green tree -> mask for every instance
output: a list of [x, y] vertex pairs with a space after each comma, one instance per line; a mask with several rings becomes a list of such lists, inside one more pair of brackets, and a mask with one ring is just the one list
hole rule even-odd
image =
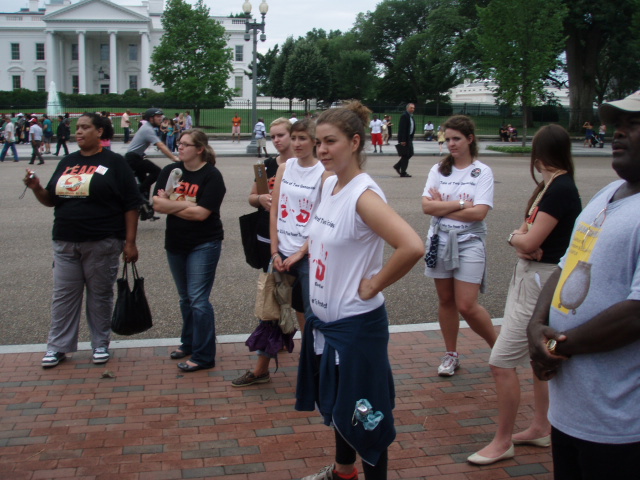
[[[277, 43], [273, 48], [268, 50], [266, 54], [257, 54], [258, 63], [257, 66], [257, 82], [258, 94], [268, 95], [272, 95], [271, 91], [270, 76], [272, 70], [278, 57], [279, 49]], [[253, 60], [249, 65], [249, 70], [244, 73], [252, 80]]]
[[567, 12], [560, 0], [494, 0], [485, 8], [478, 7], [480, 23], [478, 38], [484, 68], [499, 85], [495, 94], [498, 100], [510, 106], [520, 104], [523, 109], [524, 125], [523, 146], [526, 140], [528, 112], [544, 95], [544, 79], [557, 65], [557, 58], [562, 50], [564, 41], [562, 27]]
[[153, 80], [164, 88], [168, 94], [193, 107], [195, 120], [195, 125], [199, 125], [200, 109], [202, 105], [212, 101], [225, 101], [231, 98], [232, 92], [226, 83], [232, 70], [232, 51], [227, 46], [227, 38], [224, 27], [209, 16], [209, 8], [200, 0], [193, 7], [184, 0], [168, 0], [162, 19], [164, 33], [159, 44], [152, 53], [150, 71]]
[[[599, 65], [603, 73], [609, 73], [617, 69], [618, 82], [631, 75], [625, 71], [626, 56], [637, 54], [637, 46], [634, 53], [632, 42], [640, 37], [639, 25], [632, 20], [640, 9], [640, 0], [619, 0], [615, 2], [596, 2], [585, 0], [563, 0], [569, 11], [564, 24], [564, 31], [566, 38], [566, 68], [569, 84], [569, 94], [571, 109], [569, 129], [578, 132], [584, 122], [593, 120], [593, 105], [596, 98], [596, 89]], [[603, 99], [607, 89], [602, 87], [608, 83], [602, 76], [603, 81], [600, 94]], [[603, 59], [607, 66], [600, 64]]]
[[325, 99], [330, 93], [331, 82], [330, 79], [330, 72], [327, 60], [321, 56], [318, 47], [311, 42], [306, 40], [298, 41], [288, 62], [287, 63], [284, 78], [284, 90], [292, 93], [290, 98], [297, 97], [305, 102], [305, 109], [308, 110], [307, 103], [309, 99]]
[[[293, 37], [288, 37], [283, 44], [280, 50], [280, 52], [270, 72], [269, 81], [271, 95], [277, 98], [285, 98], [289, 99], [290, 109], [292, 108], [292, 101], [295, 96], [294, 91], [289, 88], [285, 88], [285, 76], [289, 59], [295, 47], [295, 42]], [[286, 87], [291, 87], [288, 84]]]

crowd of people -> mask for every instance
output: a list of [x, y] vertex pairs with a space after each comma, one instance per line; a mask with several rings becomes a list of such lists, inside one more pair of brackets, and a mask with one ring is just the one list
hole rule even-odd
[[[637, 388], [640, 302], [640, 228], [635, 218], [640, 190], [640, 96], [639, 92], [622, 100], [601, 105], [602, 121], [615, 126], [612, 166], [621, 179], [600, 191], [584, 209], [576, 186], [569, 133], [559, 125], [542, 126], [533, 139], [529, 169], [535, 187], [523, 210], [522, 223], [505, 238], [517, 257], [499, 335], [478, 299], [487, 284], [486, 219], [494, 205], [494, 171], [479, 160], [474, 121], [463, 115], [451, 116], [436, 132], [450, 152], [430, 169], [422, 196], [422, 211], [431, 218], [426, 243], [387, 203], [384, 193], [364, 168], [367, 127], [381, 148], [382, 121], [358, 101], [322, 113], [317, 119], [275, 119], [268, 130], [278, 155], [265, 159], [268, 193], [253, 182], [247, 202], [260, 212], [257, 228], [262, 267], [295, 276], [293, 302], [302, 336], [295, 409], [305, 411], [318, 410], [335, 435], [335, 463], [304, 480], [357, 480], [356, 455], [361, 456], [365, 479], [387, 479], [389, 445], [395, 440], [393, 377], [388, 357], [389, 327], [383, 291], [406, 275], [423, 256], [426, 277], [433, 278], [439, 302], [438, 319], [445, 344], [437, 375], [453, 377], [461, 364], [457, 343], [460, 316], [492, 348], [489, 363], [495, 383], [498, 406], [497, 429], [491, 443], [467, 458], [470, 464], [486, 465], [514, 457], [517, 444], [552, 448], [556, 479], [635, 478], [640, 450], [640, 392]], [[121, 253], [125, 262], [136, 262], [138, 210], [147, 200], [154, 182], [153, 208], [166, 216], [165, 246], [168, 264], [177, 289], [182, 317], [181, 344], [169, 354], [183, 373], [213, 368], [216, 363], [215, 315], [210, 299], [224, 235], [220, 212], [226, 189], [205, 132], [193, 128], [187, 115], [177, 143], [177, 159], [153, 129], [171, 128], [160, 109], [148, 109], [125, 158], [105, 148], [114, 131], [108, 114], [85, 113], [77, 119], [76, 140], [80, 150], [62, 158], [45, 187], [30, 169], [23, 180], [41, 204], [54, 208], [53, 241], [54, 281], [49, 338], [42, 366], [51, 369], [77, 349], [81, 307], [86, 290], [86, 316], [90, 331], [93, 363], [108, 362], [113, 291]], [[516, 368], [531, 359], [535, 410], [530, 427], [514, 434], [520, 391]], [[270, 363], [279, 353], [257, 348], [257, 366], [231, 382], [235, 388], [270, 382]], [[415, 132], [414, 104], [408, 104], [400, 124], [398, 139], [408, 148]], [[174, 162], [160, 171], [149, 168], [142, 154], [153, 143]], [[247, 343], [278, 330], [277, 321], [261, 319]], [[29, 125], [36, 159], [44, 133], [37, 120]], [[292, 337], [281, 333], [279, 347], [292, 351]], [[385, 243], [393, 250], [385, 261], [383, 254]], [[406, 163], [393, 167], [406, 174]]]

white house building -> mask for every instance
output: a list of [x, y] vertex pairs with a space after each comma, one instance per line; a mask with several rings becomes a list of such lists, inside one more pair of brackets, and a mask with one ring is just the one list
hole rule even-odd
[[[151, 88], [162, 92], [161, 87], [153, 83], [148, 72], [152, 49], [159, 44], [163, 31], [161, 23], [163, 0], [142, 0], [140, 5], [125, 6], [106, 0], [83, 0], [73, 3], [69, 0], [52, 0], [41, 9], [37, 0], [29, 0], [29, 6], [14, 13], [0, 13], [0, 57], [5, 59], [0, 65], [0, 90], [9, 91], [19, 88], [41, 91], [47, 90], [51, 81], [55, 82], [57, 91], [82, 94], [121, 93], [128, 89]], [[228, 80], [229, 87], [235, 90], [238, 101], [251, 98], [251, 81], [244, 73], [249, 67], [251, 59], [251, 43], [244, 40], [245, 22], [243, 18], [212, 17], [223, 25], [229, 37], [228, 44], [233, 50], [233, 71]]]
[[[449, 95], [453, 104], [472, 104], [495, 105], [495, 100], [494, 91], [499, 87], [495, 82], [482, 80], [474, 81], [467, 79], [463, 83], [449, 90]], [[552, 94], [557, 99], [559, 104], [565, 106], [569, 106], [570, 102], [568, 88], [544, 87], [548, 94]]]

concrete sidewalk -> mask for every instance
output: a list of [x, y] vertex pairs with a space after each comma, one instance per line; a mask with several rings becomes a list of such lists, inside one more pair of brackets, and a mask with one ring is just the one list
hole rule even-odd
[[[250, 142], [246, 140], [239, 142], [234, 142], [212, 138], [209, 143], [219, 157], [256, 157], [245, 152]], [[611, 157], [611, 147], [609, 142], [602, 148], [585, 148], [581, 141], [572, 143], [573, 156]], [[428, 142], [418, 138], [414, 143], [414, 156], [440, 156], [438, 143], [434, 141]], [[520, 143], [505, 143], [497, 141], [484, 141], [479, 141], [480, 155], [502, 156], [504, 153], [487, 150], [487, 146], [520, 146]], [[395, 147], [396, 142], [392, 140], [391, 145], [385, 145], [382, 154], [374, 152], [368, 137], [366, 151], [369, 156], [381, 156], [398, 157]], [[32, 149], [30, 145], [20, 144], [17, 148], [20, 161], [29, 161]], [[112, 145], [112, 150], [122, 155], [126, 153], [129, 145], [123, 144], [121, 140], [113, 140]], [[153, 146], [147, 149], [146, 154], [150, 157], [165, 157]], [[75, 142], [69, 142], [68, 147], [70, 152], [77, 151], [77, 146]], [[44, 155], [45, 162], [49, 160], [56, 160], [62, 157], [51, 155]], [[266, 150], [271, 154], [275, 154], [275, 149], [269, 141]], [[13, 161], [10, 149], [4, 161]], [[55, 143], [52, 143], [52, 152], [55, 152]], [[447, 154], [447, 149], [443, 146], [443, 154]]]
[[[72, 479], [160, 480], [165, 479], [288, 480], [308, 475], [333, 462], [333, 434], [316, 413], [298, 412], [293, 409], [299, 342], [294, 353], [281, 355], [280, 366], [271, 383], [234, 389], [229, 382], [256, 362], [238, 337], [219, 343], [216, 368], [187, 374], [180, 372], [168, 354], [175, 346], [169, 341], [130, 342], [112, 345], [113, 359], [106, 365], [92, 365], [89, 351], [80, 351], [54, 369], [41, 369], [42, 346], [22, 347], [33, 353], [10, 353], [4, 346], [0, 355], [0, 478], [13, 480]], [[496, 428], [496, 397], [488, 363], [489, 347], [467, 327], [460, 330], [461, 368], [453, 378], [442, 378], [435, 375], [442, 349], [442, 338], [435, 325], [393, 327], [389, 352], [396, 384], [395, 424], [398, 436], [390, 448], [389, 479], [482, 480], [509, 478], [551, 480], [552, 462], [549, 448], [516, 447], [516, 458], [483, 468], [466, 463], [467, 456], [487, 444]], [[522, 402], [516, 428], [524, 429], [532, 416], [532, 388], [528, 372], [522, 368]]]

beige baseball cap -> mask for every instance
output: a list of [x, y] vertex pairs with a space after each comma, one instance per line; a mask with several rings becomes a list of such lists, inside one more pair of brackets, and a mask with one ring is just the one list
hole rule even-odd
[[602, 122], [606, 124], [613, 123], [618, 115], [623, 112], [640, 113], [640, 89], [634, 93], [621, 100], [603, 103], [599, 108], [600, 117]]

